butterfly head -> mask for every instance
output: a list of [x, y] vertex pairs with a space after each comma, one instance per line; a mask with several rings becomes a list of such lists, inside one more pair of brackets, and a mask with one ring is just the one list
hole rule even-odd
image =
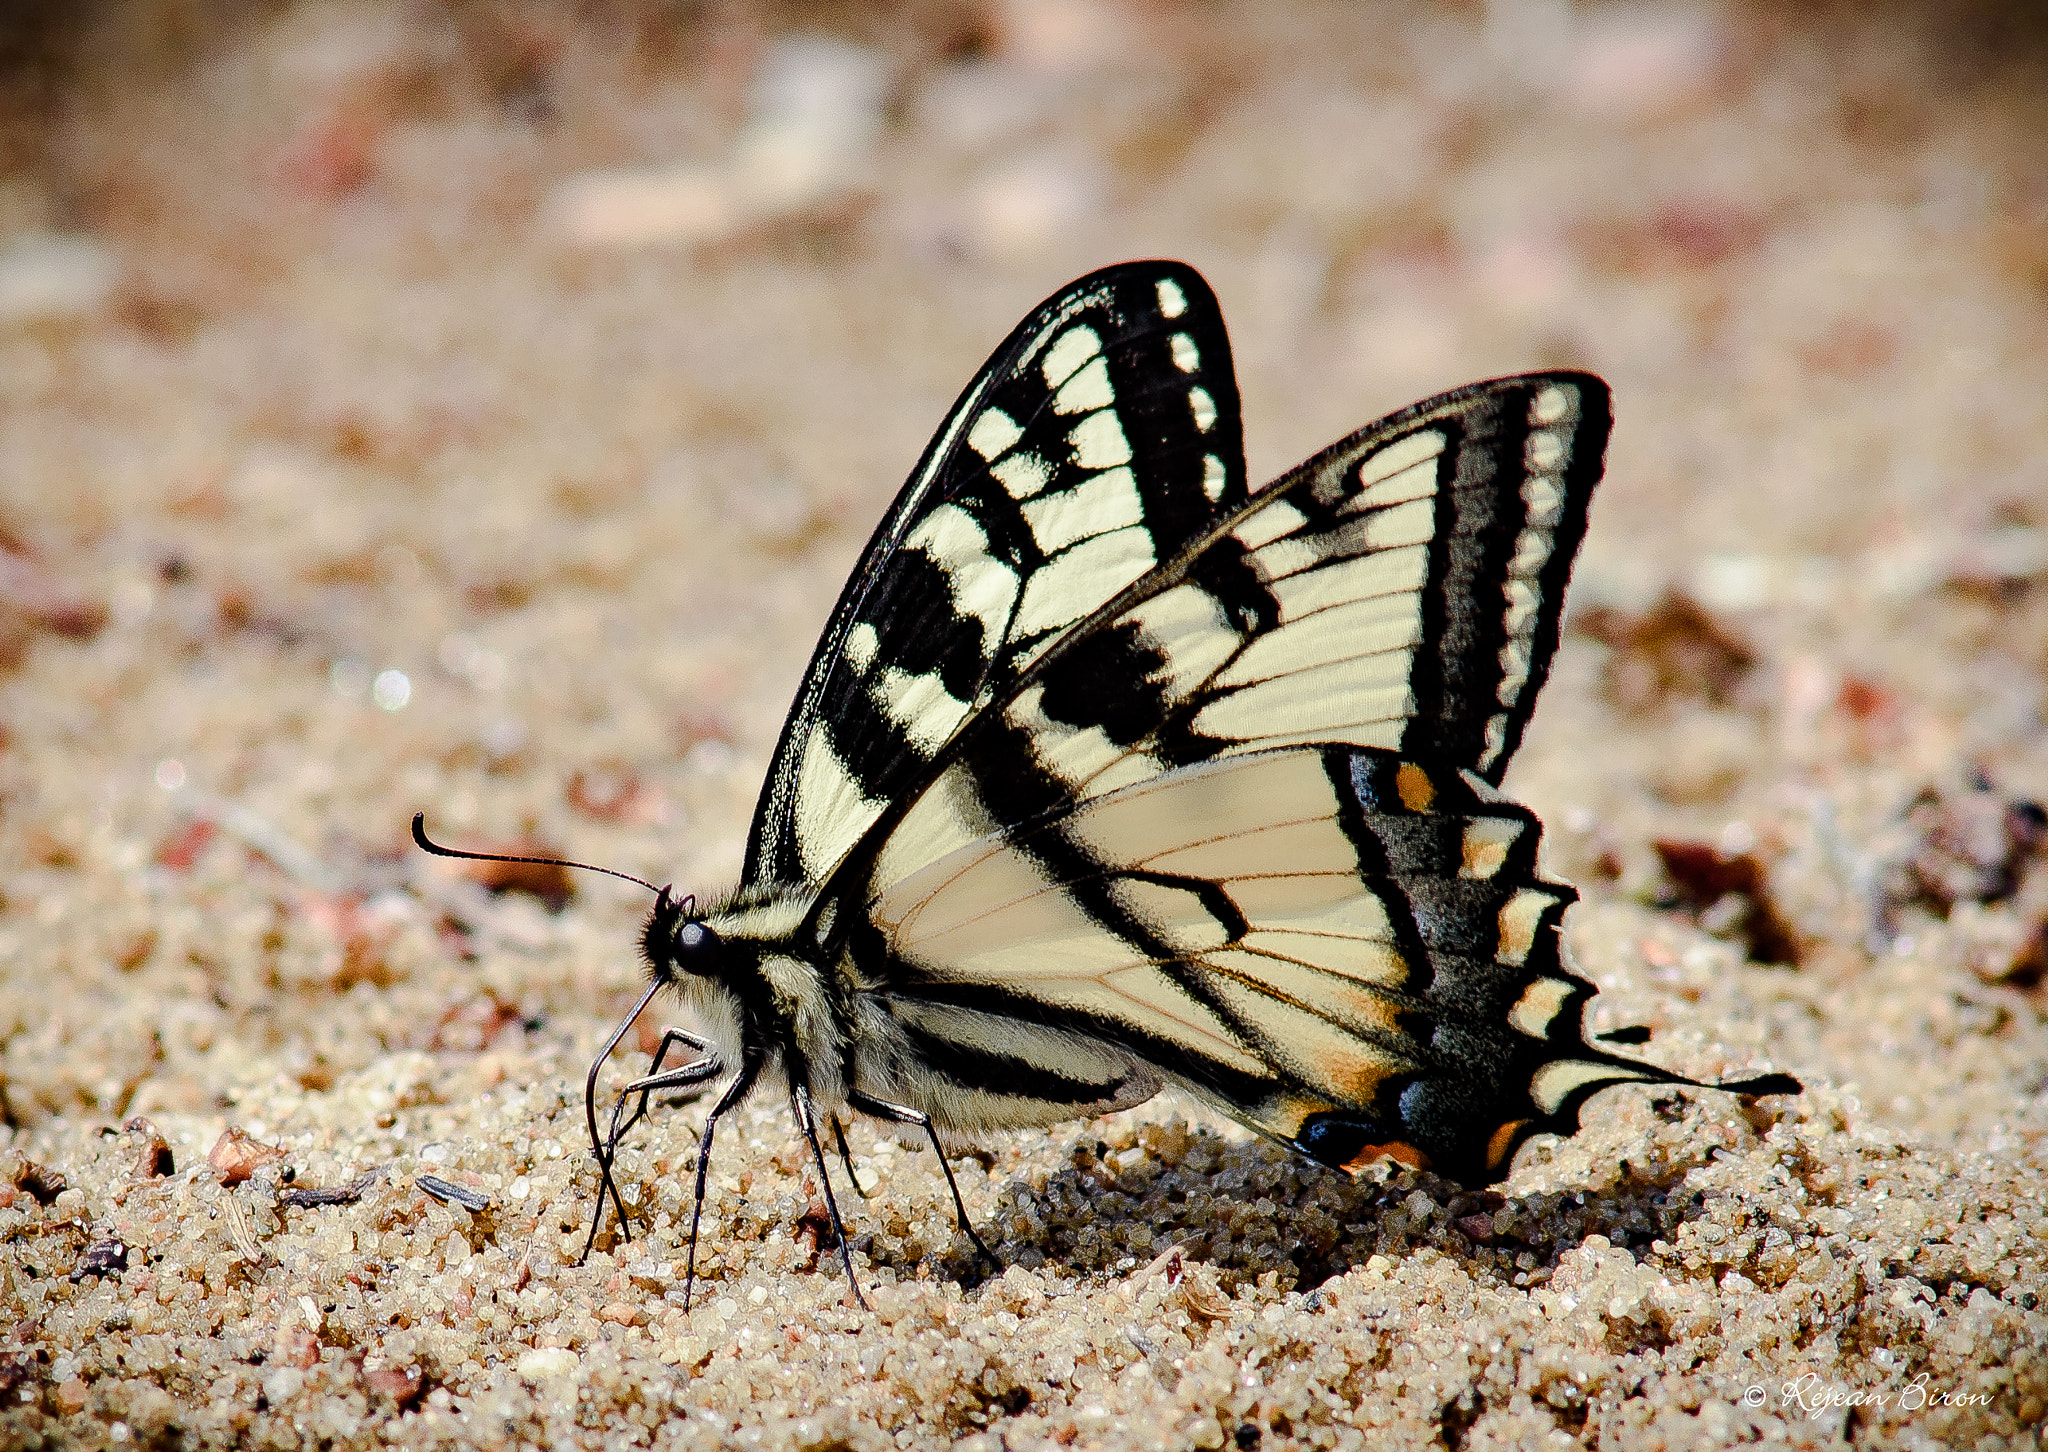
[[642, 952], [657, 982], [674, 984], [684, 977], [707, 978], [717, 976], [723, 956], [720, 937], [698, 912], [694, 894], [676, 898], [670, 889], [662, 888], [642, 935]]

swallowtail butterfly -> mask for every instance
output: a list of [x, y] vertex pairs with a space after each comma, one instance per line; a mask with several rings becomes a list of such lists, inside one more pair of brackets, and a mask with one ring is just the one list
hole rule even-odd
[[[1197, 272], [1176, 262], [1142, 262], [1101, 270], [1062, 289], [1015, 329], [963, 394], [864, 552], [811, 661], [766, 779], [738, 888], [706, 902], [661, 891], [642, 938], [653, 981], [590, 1075], [659, 991], [675, 989], [703, 1031], [668, 1030], [648, 1072], [623, 1090], [606, 1134], [589, 1115], [605, 1195], [619, 1138], [658, 1092], [728, 1080], [704, 1122], [695, 1173], [699, 1219], [716, 1123], [766, 1080], [786, 1089], [838, 1224], [819, 1129], [844, 1109], [956, 1137], [1123, 1109], [1173, 1084], [1306, 1157], [1353, 1173], [1383, 1156], [1470, 1184], [1498, 1180], [1531, 1133], [1573, 1133], [1588, 1096], [1620, 1081], [1708, 1086], [1589, 1045], [1581, 1018], [1595, 987], [1568, 967], [1559, 922], [1577, 893], [1538, 874], [1539, 820], [1497, 791], [1558, 645], [1562, 601], [1610, 428], [1608, 389], [1584, 372], [1536, 373], [1471, 385], [1370, 424], [1254, 493], [1247, 488], [1237, 389], [1219, 304]], [[1750, 1095], [1798, 1090], [1777, 1074], [1714, 1086]]]

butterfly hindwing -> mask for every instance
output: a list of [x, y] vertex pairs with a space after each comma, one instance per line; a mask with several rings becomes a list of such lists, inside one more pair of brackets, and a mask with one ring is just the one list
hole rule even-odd
[[[1454, 774], [1433, 773], [1390, 752], [1325, 746], [1265, 750], [1216, 760], [1106, 793], [1037, 826], [968, 843], [893, 885], [872, 903], [867, 958], [890, 1019], [924, 1029], [936, 1013], [958, 1077], [968, 1086], [1046, 1079], [1122, 1090], [1149, 1065], [1270, 1136], [1344, 1169], [1385, 1154], [1471, 1182], [1499, 1178], [1516, 1144], [1538, 1129], [1571, 1129], [1581, 1100], [1606, 1084], [1671, 1077], [1586, 1047], [1579, 1014], [1593, 987], [1563, 966], [1557, 925], [1575, 893], [1536, 874], [1539, 825], [1531, 813]], [[965, 1090], [938, 1096], [962, 1129], [980, 1124]]]
[[1044, 647], [1122, 588], [1176, 554], [1246, 497], [1239, 404], [1227, 338], [1214, 296], [1193, 270], [1176, 263], [1133, 263], [1092, 274], [1060, 292], [1021, 324], [963, 395], [863, 556], [824, 633], [780, 742], [756, 817], [745, 874], [748, 883], [818, 881], [898, 795], [920, 787], [952, 733]]
[[[1558, 643], [1566, 585], [1586, 527], [1587, 505], [1601, 473], [1612, 418], [1607, 387], [1589, 374], [1562, 374], [1463, 390], [1411, 437], [1419, 450], [1443, 439], [1435, 468], [1438, 490], [1431, 578], [1421, 597], [1421, 644], [1409, 679], [1415, 708], [1399, 745], [1404, 754], [1476, 773], [1497, 786], [1522, 735]], [[1377, 489], [1396, 492], [1390, 449], [1376, 447], [1368, 433], [1343, 442], [1302, 468], [1325, 480], [1358, 466], [1384, 476]]]

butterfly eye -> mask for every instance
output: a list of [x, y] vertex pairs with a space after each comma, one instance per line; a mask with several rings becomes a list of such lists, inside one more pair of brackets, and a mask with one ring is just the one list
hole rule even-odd
[[704, 923], [699, 921], [686, 921], [677, 931], [675, 940], [678, 960], [681, 965], [693, 971], [702, 971], [716, 953], [718, 942], [718, 935]]

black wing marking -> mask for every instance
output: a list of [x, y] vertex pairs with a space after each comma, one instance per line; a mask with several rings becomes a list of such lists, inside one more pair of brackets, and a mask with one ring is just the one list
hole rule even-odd
[[1096, 272], [1050, 298], [1010, 336], [961, 397], [863, 555], [820, 641], [779, 744], [756, 814], [744, 875], [747, 884], [818, 882], [896, 797], [921, 785], [954, 730], [1048, 644], [1120, 589], [1179, 552], [1246, 496], [1238, 396], [1221, 311], [1199, 274], [1179, 263], [1143, 261]]

